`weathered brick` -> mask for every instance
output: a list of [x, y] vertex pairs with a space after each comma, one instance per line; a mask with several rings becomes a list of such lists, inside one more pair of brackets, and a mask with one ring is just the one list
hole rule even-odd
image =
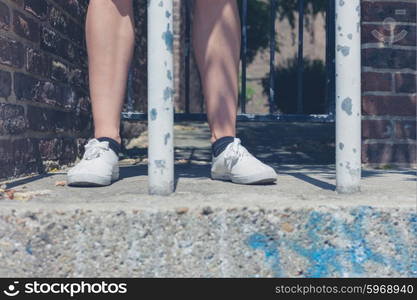
[[61, 91], [61, 94], [59, 100], [59, 105], [68, 110], [75, 110], [78, 105], [79, 102], [81, 97], [82, 97], [74, 88], [67, 84], [60, 84], [58, 85]]
[[377, 68], [381, 68], [404, 69], [402, 68], [416, 69], [416, 52], [412, 50], [405, 50], [385, 48], [372, 48], [368, 49], [363, 49], [362, 52], [363, 58], [362, 62], [363, 66], [367, 66]]
[[78, 138], [77, 140], [76, 138], [76, 143], [77, 157], [82, 157], [85, 151], [85, 146], [88, 141], [88, 139], [84, 138]]
[[0, 104], [0, 135], [9, 134], [18, 134], [23, 133], [26, 129], [27, 125], [24, 110], [22, 106], [10, 104]]
[[51, 78], [55, 80], [61, 81], [68, 82], [70, 77], [70, 72], [69, 68], [66, 63], [63, 62], [55, 59], [52, 60], [51, 71]]
[[48, 5], [47, 6], [47, 1], [31, 0], [24, 0], [24, 9], [32, 14], [38, 18], [42, 20], [45, 19], [47, 11]]
[[0, 70], [0, 97], [8, 98], [11, 94], [11, 86], [12, 82], [11, 75], [10, 73], [6, 71]]
[[49, 11], [48, 18], [49, 23], [54, 29], [67, 36], [71, 39], [71, 41], [79, 45], [81, 45], [83, 41], [84, 36], [84, 29], [69, 18], [63, 13], [62, 9], [54, 6], [52, 6]]
[[61, 155], [59, 161], [60, 164], [67, 164], [71, 163], [76, 159], [78, 151], [77, 152], [77, 147], [75, 139], [71, 138], [64, 138], [62, 141], [62, 150]]
[[412, 164], [416, 163], [416, 143], [403, 144], [377, 143], [375, 144], [364, 144], [362, 147], [362, 158], [364, 163], [385, 164], [393, 164], [397, 163]]
[[14, 75], [14, 90], [17, 100], [28, 100], [47, 104], [59, 106], [61, 98], [62, 92], [60, 87], [50, 81], [43, 81], [26, 74], [16, 72]]
[[14, 67], [19, 68], [23, 67], [24, 61], [24, 49], [23, 45], [19, 42], [5, 37], [0, 36], [0, 64], [6, 65]]
[[395, 76], [395, 88], [396, 92], [401, 93], [416, 93], [417, 78], [416, 75], [412, 74], [396, 73]]
[[85, 71], [79, 68], [72, 68], [70, 72], [69, 79], [70, 84], [76, 87], [80, 87], [84, 89], [87, 89], [87, 85], [85, 77], [86, 76]]
[[[416, 23], [416, 4], [408, 2], [400, 1], [393, 1], [386, 2], [388, 1], [377, 1], [373, 2], [367, 1], [362, 1], [362, 21], [369, 22], [382, 22], [389, 17], [394, 19], [398, 22]], [[402, 12], [405, 12], [404, 15]], [[401, 11], [401, 13], [397, 13]]]
[[[385, 43], [387, 46], [390, 41], [391, 31], [386, 29], [383, 25], [365, 24], [362, 27], [362, 44], [371, 43]], [[393, 43], [394, 45], [409, 46], [416, 46], [416, 26], [397, 25], [394, 30], [394, 35], [398, 36], [398, 40]]]
[[40, 140], [38, 144], [39, 146], [39, 151], [40, 155], [43, 160], [59, 160], [62, 154], [62, 138], [54, 138], [52, 139], [46, 139]]
[[9, 30], [10, 26], [10, 12], [8, 6], [2, 2], [0, 2], [0, 29], [7, 30]]
[[42, 50], [45, 50], [57, 55], [58, 55], [58, 45], [60, 42], [61, 38], [59, 34], [56, 31], [42, 25], [41, 30], [41, 35], [40, 46]]
[[395, 131], [395, 137], [399, 139], [409, 139], [416, 140], [416, 121], [398, 121], [396, 122]]
[[366, 92], [369, 91], [391, 91], [392, 89], [392, 77], [391, 73], [386, 73], [368, 72], [364, 72], [363, 71], [361, 81], [362, 79], [362, 91]]
[[362, 137], [365, 139], [384, 139], [392, 137], [394, 130], [394, 129], [391, 122], [386, 120], [366, 120], [362, 121]]
[[24, 174], [29, 174], [41, 171], [41, 162], [39, 161], [39, 157], [37, 148], [31, 140], [27, 138], [10, 141], [11, 140], [5, 141], [4, 140], [0, 141], [0, 178], [6, 178], [15, 177]]
[[18, 6], [21, 7], [23, 7], [24, 3], [24, 0], [10, 0], [13, 2]]
[[77, 57], [78, 53], [77, 54], [78, 49], [68, 40], [64, 38], [56, 31], [46, 27], [42, 27], [42, 32], [41, 37], [40, 46], [42, 50], [48, 51], [56, 55], [72, 62], [76, 63], [81, 59]]
[[398, 116], [416, 116], [416, 96], [372, 96], [368, 95], [363, 97], [362, 106], [362, 110], [364, 115], [375, 115]]
[[53, 132], [57, 133], [68, 132], [72, 131], [74, 127], [74, 121], [73, 123], [74, 114], [72, 113], [36, 107], [32, 106], [28, 106], [27, 110], [27, 114], [28, 126], [31, 130], [43, 132]]
[[21, 73], [16, 72], [14, 75], [14, 90], [17, 100], [29, 100], [38, 101], [40, 97], [40, 90], [42, 85], [41, 81], [31, 76]]
[[77, 132], [83, 132], [87, 131], [91, 129], [92, 122], [92, 118], [91, 114], [86, 114], [82, 113], [84, 114], [79, 114], [75, 116], [74, 123], [75, 121], [74, 128]]
[[50, 73], [51, 73], [51, 58], [45, 53], [41, 51], [31, 48], [27, 48], [26, 53], [27, 53], [26, 64], [26, 69], [29, 73], [34, 74], [48, 78]]
[[27, 39], [33, 42], [39, 42], [40, 31], [39, 24], [39, 23], [16, 10], [14, 10], [13, 13], [13, 20], [14, 32], [18, 35]]
[[57, 88], [58, 88], [60, 93], [59, 98], [57, 98], [57, 105], [67, 110], [71, 111], [75, 111], [75, 110], [79, 103], [81, 97], [82, 97], [73, 87], [68, 84], [60, 84], [62, 83], [56, 84]]
[[83, 112], [91, 113], [91, 101], [88, 95], [81, 93], [82, 97], [80, 98], [79, 105], [80, 110]]
[[42, 160], [51, 160], [56, 161], [60, 164], [67, 164], [73, 162], [76, 158], [78, 153], [77, 148], [77, 141], [73, 138], [54, 138], [52, 139], [40, 139], [38, 143], [40, 156]]
[[81, 16], [82, 18], [85, 14], [85, 5], [82, 4], [82, 1], [78, 0], [55, 0], [55, 1], [71, 15], [78, 20]]

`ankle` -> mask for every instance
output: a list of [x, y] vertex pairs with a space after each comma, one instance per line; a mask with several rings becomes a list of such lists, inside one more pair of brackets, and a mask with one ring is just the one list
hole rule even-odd
[[210, 141], [212, 145], [218, 141], [219, 140], [226, 137], [231, 137], [235, 138], [236, 136], [234, 134], [231, 134], [227, 135], [221, 135], [217, 136], [213, 135], [211, 136]]
[[236, 139], [232, 136], [226, 136], [216, 140], [212, 145], [212, 153], [214, 157], [216, 157], [222, 153], [227, 147], [229, 144], [234, 143], [232, 142]]
[[113, 135], [99, 134], [95, 134], [95, 138], [97, 139], [102, 138], [108, 138], [112, 139], [117, 142], [120, 146], [122, 141], [120, 136], [118, 134], [117, 136]]

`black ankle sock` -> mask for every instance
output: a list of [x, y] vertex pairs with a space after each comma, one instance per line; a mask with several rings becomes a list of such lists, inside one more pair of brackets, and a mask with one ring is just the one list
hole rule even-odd
[[119, 154], [121, 151], [121, 146], [118, 142], [111, 138], [105, 137], [101, 137], [96, 139], [101, 142], [105, 141], [109, 143], [109, 147], [117, 154]]
[[230, 136], [226, 136], [219, 139], [215, 142], [212, 145], [212, 152], [214, 157], [216, 157], [222, 153], [226, 148], [229, 144], [233, 142], [235, 138]]

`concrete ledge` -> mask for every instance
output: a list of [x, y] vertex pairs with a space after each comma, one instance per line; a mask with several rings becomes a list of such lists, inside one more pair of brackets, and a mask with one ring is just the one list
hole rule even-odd
[[109, 187], [77, 189], [55, 186], [56, 181], [64, 179], [64, 174], [51, 174], [40, 179], [10, 183], [10, 187], [27, 191], [43, 191], [43, 195], [25, 201], [0, 199], [0, 276], [49, 276], [70, 277], [75, 276], [108, 277], [130, 276], [171, 277], [233, 277], [288, 276], [292, 277], [367, 276], [385, 277], [390, 276], [417, 277], [417, 246], [416, 184], [414, 171], [383, 171], [365, 170], [361, 193], [350, 196], [334, 193], [334, 175], [332, 166], [280, 166], [279, 185], [243, 186], [213, 181], [207, 178], [207, 165], [177, 165], [177, 193], [169, 197], [151, 197], [146, 195], [147, 187], [144, 165], [123, 168], [123, 179]]

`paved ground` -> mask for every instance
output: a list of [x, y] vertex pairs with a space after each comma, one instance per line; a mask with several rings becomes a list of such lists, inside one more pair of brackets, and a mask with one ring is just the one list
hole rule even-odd
[[[176, 193], [169, 197], [152, 197], [147, 195], [146, 158], [146, 136], [130, 142], [129, 158], [122, 160], [121, 180], [106, 188], [72, 188], [55, 184], [65, 180], [65, 174], [61, 172], [16, 181], [7, 184], [7, 188], [16, 190], [14, 199], [0, 198], [0, 276], [193, 276], [200, 277], [223, 276], [290, 276], [299, 277], [352, 276], [417, 276], [416, 170], [381, 170], [363, 169], [362, 192], [354, 195], [338, 195], [335, 191], [335, 174], [331, 156], [334, 143], [327, 136], [333, 129], [328, 125], [317, 125], [316, 130], [296, 126], [271, 134], [271, 127], [242, 127], [241, 136], [247, 146], [261, 158], [275, 167], [279, 174], [278, 185], [244, 186], [209, 180], [209, 148], [205, 125], [176, 126], [177, 140]], [[256, 147], [254, 138], [262, 143]], [[298, 160], [303, 164], [292, 164]]]

